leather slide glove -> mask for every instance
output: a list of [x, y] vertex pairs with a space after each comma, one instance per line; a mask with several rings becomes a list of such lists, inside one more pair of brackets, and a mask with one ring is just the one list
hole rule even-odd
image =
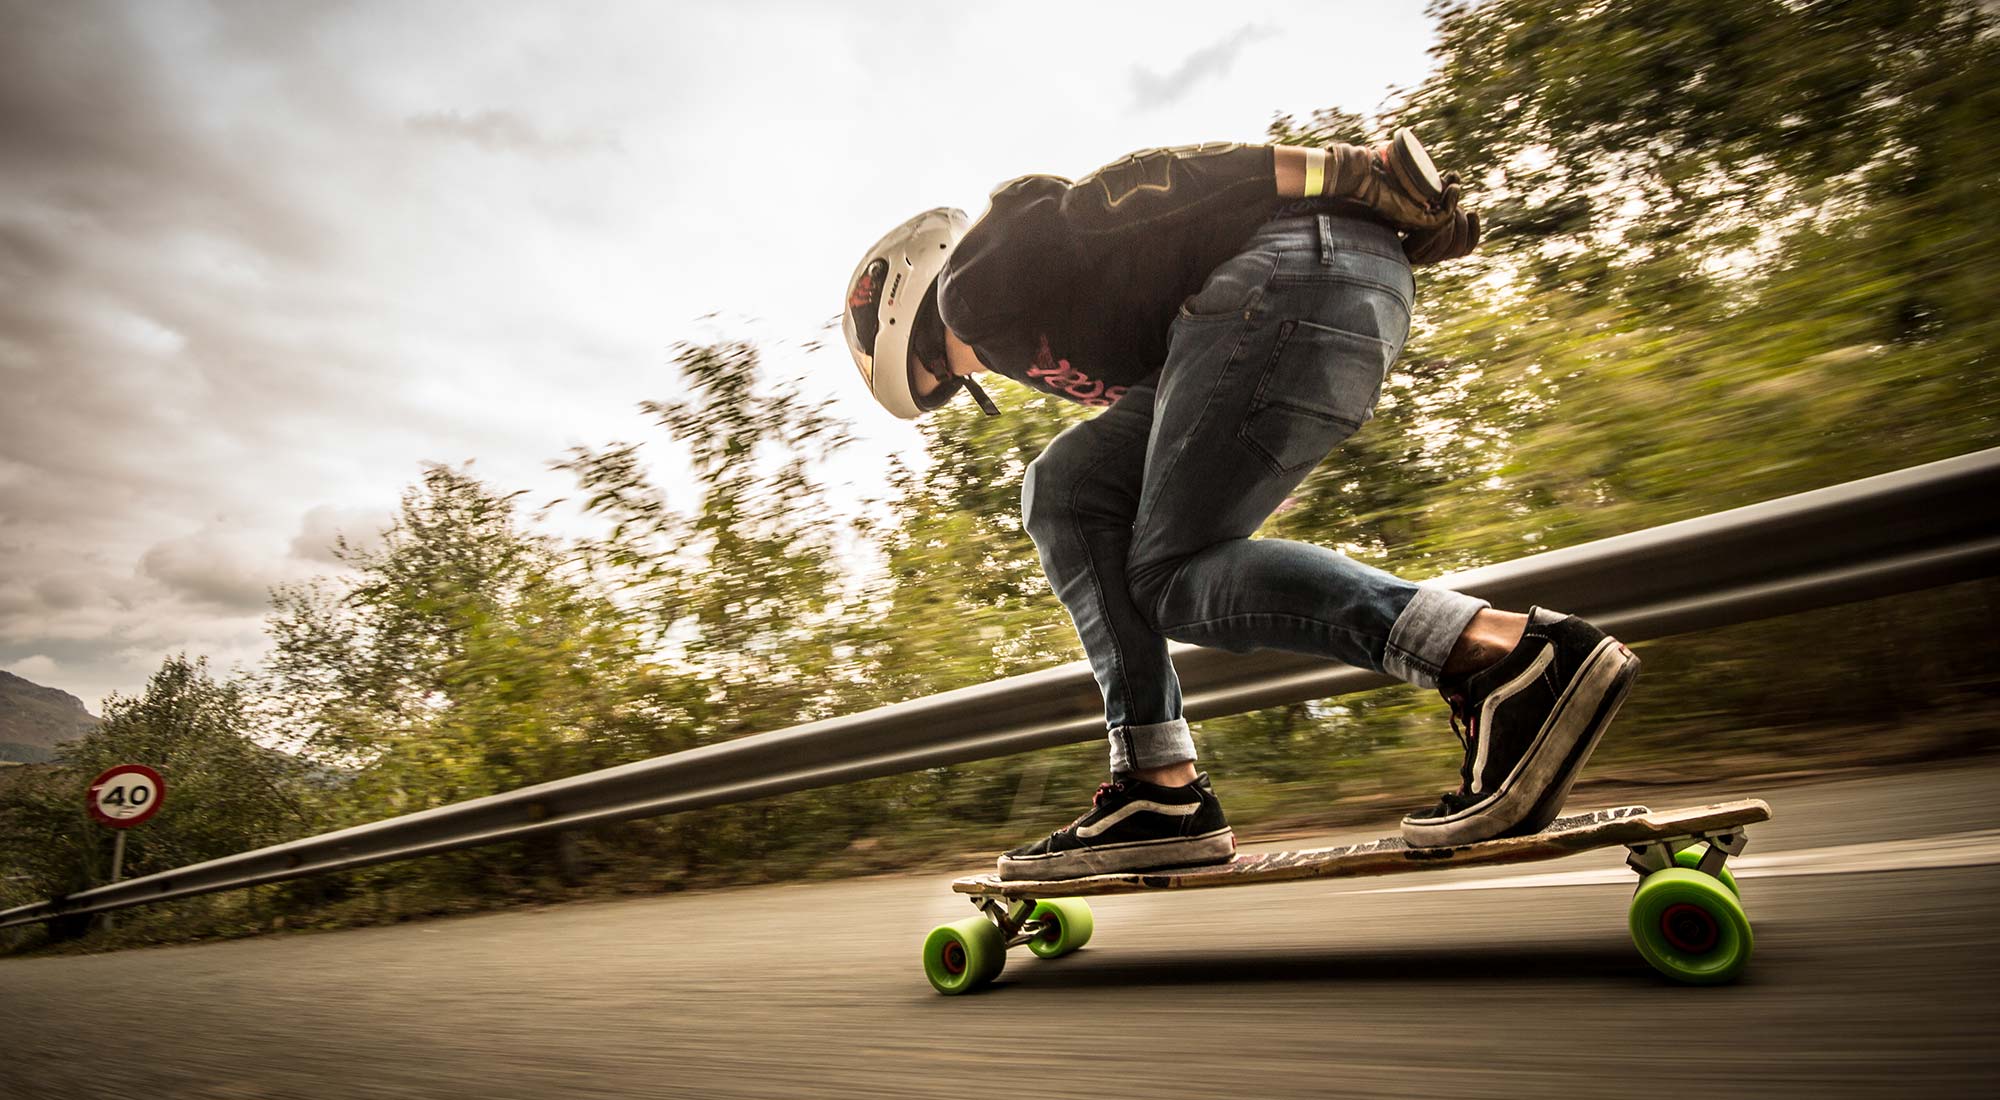
[[1468, 255], [1476, 248], [1481, 236], [1480, 218], [1477, 212], [1463, 210], [1458, 204], [1460, 189], [1456, 173], [1446, 177], [1447, 217], [1437, 226], [1413, 229], [1404, 237], [1403, 246], [1406, 257], [1412, 265], [1420, 266], [1444, 262]]
[[[1309, 169], [1306, 197], [1323, 197], [1364, 207], [1389, 224], [1404, 230], [1436, 229], [1450, 220], [1446, 212], [1457, 197], [1454, 185], [1447, 183], [1442, 187], [1414, 135], [1400, 130], [1396, 140], [1378, 147], [1337, 144], [1326, 148], [1324, 189], [1316, 189]], [[1420, 166], [1411, 160], [1412, 154], [1423, 159]]]

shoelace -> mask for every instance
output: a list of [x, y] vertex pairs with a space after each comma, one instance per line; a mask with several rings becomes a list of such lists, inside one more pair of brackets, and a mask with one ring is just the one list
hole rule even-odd
[[1057, 830], [1050, 835], [1054, 837], [1067, 829], [1074, 828], [1079, 825], [1099, 806], [1106, 795], [1123, 789], [1125, 783], [1121, 780], [1113, 780], [1100, 783], [1092, 797], [1092, 804], [1093, 810], [1080, 815], [1062, 830]]
[[[1472, 772], [1476, 755], [1478, 735], [1477, 713], [1467, 706], [1465, 696], [1461, 693], [1448, 693], [1440, 691], [1450, 710], [1450, 723], [1452, 731], [1461, 744], [1464, 752], [1461, 768], [1462, 787], [1455, 793], [1457, 798], [1463, 798], [1470, 795], [1472, 790]], [[1449, 800], [1454, 796], [1449, 792], [1445, 797]]]
[[[1122, 780], [1113, 780], [1100, 783], [1093, 794], [1092, 799], [1093, 811], [1099, 806], [1106, 795], [1123, 789], [1124, 784]], [[1086, 811], [1071, 823], [1070, 828], [1080, 824], [1092, 811]]]

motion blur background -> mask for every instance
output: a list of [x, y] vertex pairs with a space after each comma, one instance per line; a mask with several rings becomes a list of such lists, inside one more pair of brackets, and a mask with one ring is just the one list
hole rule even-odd
[[[102, 883], [107, 849], [80, 807], [90, 775], [140, 759], [170, 785], [168, 810], [132, 831], [127, 876], [1065, 662], [1081, 655], [1016, 518], [1022, 467], [1066, 424], [1088, 413], [996, 384], [997, 420], [961, 401], [913, 430], [888, 422], [854, 388], [838, 333], [824, 327], [856, 249], [909, 210], [978, 194], [938, 166], [971, 166], [977, 187], [1032, 169], [1079, 174], [1136, 143], [1373, 141], [1411, 125], [1466, 180], [1489, 237], [1472, 259], [1421, 272], [1416, 330], [1373, 423], [1327, 460], [1266, 531], [1322, 543], [1416, 579], [1574, 544], [2000, 444], [1994, 7], [1965, 0], [1550, 0], [1441, 4], [1364, 24], [1344, 4], [1207, 18], [1163, 31], [1130, 10], [1077, 19], [1144, 22], [1109, 62], [1057, 20], [1011, 13], [1015, 35], [773, 5], [757, 29], [710, 13], [617, 63], [671, 68], [709, 43], [777, 68], [822, 22], [830, 87], [722, 133], [713, 125], [670, 136], [549, 125], [463, 104], [452, 81], [497, 77], [529, 87], [571, 29], [560, 16], [492, 22], [513, 37], [484, 65], [359, 89], [285, 66], [282, 46], [422, 58], [425, 35], [480, 35], [482, 7], [387, 8], [356, 39], [351, 8], [1, 6], [0, 133], [0, 631], [18, 673], [57, 686], [66, 665], [117, 684], [61, 624], [131, 611], [141, 596], [110, 582], [92, 587], [96, 545], [130, 545], [139, 578], [198, 587], [228, 557], [227, 517], [185, 514], [186, 538], [163, 539], [133, 482], [122, 497], [60, 487], [79, 469], [169, 468], [226, 435], [235, 466], [280, 452], [315, 456], [246, 495], [285, 503], [300, 546], [280, 576], [246, 571], [261, 637], [201, 646], [155, 632], [105, 650], [154, 670], [102, 700], [103, 720], [49, 758], [0, 768], [0, 909]], [[111, 943], [337, 926], [564, 897], [957, 865], [1061, 823], [1102, 774], [1102, 746], [1079, 746], [131, 910]], [[1586, 779], [1626, 785], [1888, 766], [1988, 753], [2000, 692], [1991, 580], [1642, 646], [1647, 674]], [[404, 130], [486, 155], [438, 185], [446, 196], [489, 201], [498, 177], [558, 170], [576, 186], [556, 219], [587, 222], [594, 173], [612, 206], [649, 183], [618, 156], [701, 149], [679, 166], [710, 183], [628, 231], [673, 273], [663, 311], [640, 264], [575, 272], [576, 328], [482, 312], [511, 300], [469, 293], [449, 326], [491, 330], [424, 378], [423, 329], [400, 340], [343, 330], [393, 316], [310, 278], [320, 257], [414, 240], [387, 262], [413, 281], [488, 286], [476, 242], [511, 232], [503, 205], [453, 229], [451, 248], [397, 219], [410, 209], [379, 148], [290, 168], [330, 180], [315, 200], [349, 212], [346, 222], [250, 203], [282, 133], [228, 130], [229, 107], [267, 94], [434, 104]], [[1198, 735], [1241, 834], [1390, 817], [1454, 782], [1457, 746], [1426, 694], [1405, 688], [1203, 722]], [[205, 324], [256, 314], [276, 297], [320, 320], [301, 334], [225, 346], [129, 295], [74, 243], [124, 241], [150, 257], [188, 248], [241, 293], [203, 296]], [[456, 422], [427, 467], [396, 451], [407, 488], [336, 499], [330, 484], [382, 439], [352, 420], [235, 433], [275, 408], [378, 387]], [[1012, 122], [1009, 151], [1040, 136], [1059, 152], [1001, 164], [975, 124], [892, 132], [902, 73], [929, 63], [927, 49], [965, 59], [926, 116]], [[582, 437], [572, 423], [526, 464], [479, 451], [491, 428], [579, 396], [611, 417]], [[1299, 104], [1299, 89], [1334, 86], [1373, 33], [1413, 66]], [[229, 173], [172, 179], [177, 146], [150, 112], [226, 150]], [[309, 226], [265, 251], [189, 227], [221, 222]], [[256, 61], [196, 80], [185, 66], [204, 34]], [[589, 343], [602, 314], [643, 317], [646, 339]], [[628, 9], [595, 9], [585, 41], [608, 50]], [[837, 244], [804, 260], [784, 252], [793, 222]], [[746, 277], [702, 277], [717, 250], [754, 255]], [[117, 347], [90, 343], [81, 317], [124, 317]], [[119, 407], [177, 411], [97, 434]], [[46, 929], [12, 930], [14, 950], [47, 950]], [[697, 79], [677, 91], [690, 117], [708, 110]], [[1218, 120], [1213, 90], [1259, 106]], [[781, 321], [755, 316], [766, 270]], [[43, 510], [81, 498], [97, 519]], [[153, 185], [179, 187], [177, 202], [149, 202]]]

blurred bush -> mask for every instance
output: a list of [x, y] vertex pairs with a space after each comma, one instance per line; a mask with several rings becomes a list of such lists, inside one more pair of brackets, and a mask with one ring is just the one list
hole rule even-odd
[[[1488, 215], [1489, 240], [1472, 259], [1423, 272], [1416, 329], [1373, 423], [1316, 471], [1266, 533], [1322, 543], [1418, 579], [1993, 446], [2000, 400], [1990, 361], [1996, 340], [1996, 34], [1991, 15], [1964, 0], [1495, 0], [1433, 5], [1440, 32], [1432, 74], [1375, 124], [1337, 109], [1271, 123], [1273, 141], [1363, 140], [1411, 124]], [[178, 809], [134, 848], [134, 873], [1048, 666], [1081, 655], [1017, 519], [1020, 473], [1051, 436], [1088, 412], [1002, 385], [997, 420], [961, 402], [922, 423], [929, 465], [891, 470], [878, 516], [850, 526], [822, 506], [812, 472], [844, 430], [762, 375], [754, 347], [730, 343], [678, 349], [685, 399], [646, 407], [689, 471], [670, 508], [641, 443], [579, 449], [564, 461], [603, 537], [565, 542], [532, 532], [515, 499], [455, 469], [430, 470], [377, 550], [345, 550], [351, 573], [279, 594], [271, 619], [275, 656], [244, 683], [216, 684], [201, 667], [170, 659], [141, 700], [113, 700], [105, 726], [61, 767], [14, 768], [0, 788], [1, 904], [16, 904], [100, 880], [102, 839], [81, 820], [79, 775], [103, 758], [164, 760]], [[141, 938], [373, 920], [593, 889], [645, 889], [961, 861], [1060, 824], [1103, 773], [1103, 746], [1082, 745], [660, 819], [147, 909], [126, 934]], [[1625, 780], [1704, 778], [1985, 750], [2000, 678], [1986, 643], [2000, 585], [1984, 582], [1649, 644], [1645, 679], [1592, 773]], [[1240, 826], [1387, 816], [1453, 781], [1456, 749], [1435, 699], [1395, 689], [1204, 723], [1203, 749]], [[865, 578], [850, 574], [842, 546], [876, 554]], [[252, 732], [298, 757], [246, 747]], [[206, 773], [241, 777], [194, 795]]]

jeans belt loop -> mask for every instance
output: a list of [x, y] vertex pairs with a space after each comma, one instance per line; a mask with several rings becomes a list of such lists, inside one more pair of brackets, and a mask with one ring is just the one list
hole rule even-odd
[[1331, 219], [1329, 214], [1323, 212], [1317, 215], [1317, 224], [1319, 243], [1320, 261], [1323, 266], [1329, 267], [1333, 266], [1333, 252]]

